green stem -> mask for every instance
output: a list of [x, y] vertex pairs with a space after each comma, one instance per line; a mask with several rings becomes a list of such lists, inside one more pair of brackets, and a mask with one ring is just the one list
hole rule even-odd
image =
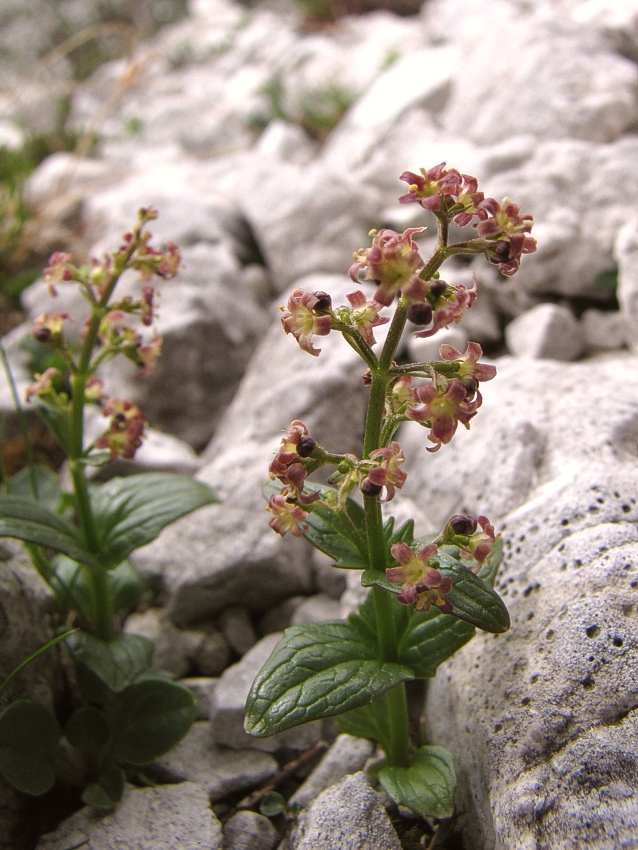
[[405, 683], [401, 683], [383, 694], [382, 700], [386, 717], [386, 728], [387, 732], [383, 745], [387, 761], [391, 766], [408, 767], [410, 763], [410, 752], [409, 719]]

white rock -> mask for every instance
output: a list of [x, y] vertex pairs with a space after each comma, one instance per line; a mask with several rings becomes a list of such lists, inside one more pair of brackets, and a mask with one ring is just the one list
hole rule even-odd
[[624, 348], [627, 343], [628, 330], [625, 316], [620, 312], [603, 311], [591, 308], [583, 312], [580, 320], [585, 339], [585, 344], [588, 351], [615, 350]]
[[224, 827], [224, 844], [225, 850], [273, 850], [279, 840], [279, 834], [268, 818], [253, 811], [239, 811], [228, 819]]
[[305, 623], [323, 622], [321, 621], [340, 619], [340, 602], [324, 593], [320, 593], [308, 598], [296, 608], [291, 620], [291, 625], [297, 625]]
[[527, 358], [569, 361], [577, 359], [584, 352], [584, 336], [582, 328], [569, 308], [557, 304], [545, 303], [537, 306], [517, 317], [506, 328], [505, 335], [509, 351], [516, 356]]
[[116, 847], [126, 850], [174, 850], [178, 846], [183, 850], [222, 850], [222, 827], [211, 810], [204, 789], [193, 783], [186, 782], [176, 785], [167, 785], [154, 788], [135, 788], [127, 786], [122, 800], [114, 810], [97, 818], [88, 805], [68, 818], [54, 832], [41, 837], [36, 850], [65, 850], [74, 845], [85, 843], [93, 850], [111, 850]]

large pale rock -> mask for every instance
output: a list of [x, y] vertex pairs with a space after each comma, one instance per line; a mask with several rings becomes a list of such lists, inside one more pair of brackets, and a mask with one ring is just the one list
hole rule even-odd
[[345, 734], [340, 734], [336, 739], [317, 767], [291, 797], [289, 802], [304, 808], [328, 787], [341, 780], [344, 775], [352, 774], [363, 769], [367, 760], [373, 755], [375, 745], [371, 741]]
[[[579, 364], [504, 363], [469, 433], [462, 435], [457, 447], [443, 448], [417, 486], [422, 504], [433, 503], [432, 516], [463, 511], [486, 513], [504, 533], [507, 551], [498, 587], [512, 614], [512, 629], [504, 638], [480, 635], [443, 667], [430, 689], [427, 717], [433, 740], [452, 749], [460, 776], [458, 806], [464, 813], [467, 846], [483, 850], [543, 847], [568, 848], [587, 844], [609, 850], [638, 839], [638, 807], [632, 780], [638, 761], [634, 712], [638, 695], [630, 657], [638, 645], [635, 598], [638, 579], [635, 564], [638, 553], [636, 478], [638, 471], [638, 420], [635, 406], [625, 390], [638, 380], [638, 362], [623, 354]], [[591, 410], [605, 410], [604, 417], [591, 418]]]
[[37, 850], [66, 850], [72, 846], [84, 845], [89, 850], [150, 850], [211, 850], [222, 850], [222, 827], [211, 810], [204, 789], [193, 783], [185, 782], [177, 785], [167, 785], [154, 788], [134, 788], [127, 786], [122, 800], [112, 812], [96, 817], [91, 807], [85, 807], [64, 821], [56, 831], [42, 837], [37, 846]]
[[[457, 1], [445, 4], [434, 4], [433, 16], [439, 7], [447, 17], [453, 10], [467, 18], [462, 25], [446, 27], [445, 36], [461, 48], [465, 68], [472, 71], [457, 75], [448, 108], [441, 119], [451, 135], [462, 135], [487, 146], [507, 136], [530, 133], [543, 138], [574, 138], [602, 142], [613, 141], [633, 125], [638, 117], [636, 91], [638, 80], [634, 64], [611, 50], [599, 33], [587, 26], [580, 26], [545, 13], [544, 4], [526, 8], [520, 4], [497, 2], [472, 11], [472, 3]], [[498, 96], [493, 96], [497, 80]]]

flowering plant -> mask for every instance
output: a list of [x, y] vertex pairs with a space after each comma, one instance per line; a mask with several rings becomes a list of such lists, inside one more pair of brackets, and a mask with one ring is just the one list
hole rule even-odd
[[[82, 801], [106, 809], [119, 800], [124, 786], [123, 765], [145, 765], [172, 747], [188, 730], [195, 716], [194, 701], [190, 691], [149, 670], [154, 646], [147, 638], [121, 632], [122, 616], [139, 602], [142, 581], [128, 559], [133, 551], [155, 539], [165, 526], [214, 499], [208, 487], [189, 477], [163, 473], [134, 475], [91, 484], [86, 469], [121, 458], [132, 459], [145, 436], [146, 422], [141, 410], [131, 401], [107, 396], [98, 372], [100, 365], [119, 355], [133, 361], [143, 376], [151, 373], [163, 342], [156, 330], [150, 340], [128, 322], [138, 316], [142, 329], [152, 328], [155, 317], [155, 291], [149, 283], [153, 277], [167, 279], [175, 276], [180, 260], [179, 248], [170, 242], [163, 251], [152, 246], [146, 224], [158, 215], [153, 209], [140, 209], [136, 225], [114, 253], [79, 267], [68, 253], [54, 253], [44, 275], [53, 297], [61, 286], [75, 284], [90, 306], [77, 353], [66, 333], [72, 319], [66, 311], [45, 312], [36, 321], [30, 335], [56, 352], [56, 364], [36, 375], [25, 396], [42, 418], [66, 456], [73, 492], [63, 494], [57, 474], [31, 465], [24, 473], [7, 480], [0, 501], [0, 535], [23, 540], [35, 567], [56, 596], [62, 619], [79, 627], [63, 639], [74, 661], [75, 679], [82, 694], [61, 729], [58, 719], [36, 700], [15, 700], [0, 713], [0, 774], [18, 790], [37, 795], [49, 791], [58, 775], [69, 779], [69, 767], [59, 759], [59, 743], [63, 734], [75, 765], [72, 781], [83, 787]], [[128, 271], [138, 272], [143, 284], [139, 297], [115, 297], [118, 281]], [[91, 442], [85, 435], [85, 414], [89, 405], [97, 406], [106, 420], [104, 430]]]
[[[497, 634], [509, 629], [509, 612], [493, 588], [503, 544], [486, 516], [453, 515], [439, 533], [418, 541], [412, 519], [397, 528], [393, 517], [384, 519], [381, 506], [390, 502], [406, 480], [405, 457], [395, 435], [401, 423], [413, 421], [427, 428], [432, 453], [451, 441], [460, 422], [466, 429], [482, 404], [480, 384], [495, 377], [496, 367], [480, 363], [481, 347], [470, 341], [464, 353], [442, 344], [438, 361], [400, 364], [394, 360], [408, 320], [421, 328], [415, 336], [426, 337], [459, 322], [478, 296], [476, 277], [471, 287], [449, 285], [438, 271], [447, 258], [461, 254], [482, 254], [506, 276], [516, 273], [523, 255], [535, 251], [531, 216], [521, 215], [519, 207], [507, 199], [501, 204], [479, 192], [476, 179], [442, 164], [419, 173], [405, 172], [400, 178], [410, 186], [400, 203], [417, 203], [435, 215], [439, 239], [429, 260], [422, 259], [415, 236], [425, 228], [372, 231], [372, 247], [356, 251], [350, 275], [354, 282], [371, 281], [378, 287], [370, 299], [360, 289], [347, 296], [350, 305], [334, 308], [328, 293], [293, 291], [282, 319], [283, 326], [310, 355], [320, 355], [312, 339], [338, 330], [367, 365], [363, 380], [370, 390], [361, 458], [332, 452], [318, 444], [302, 421], [292, 421], [270, 466], [271, 485], [267, 488], [273, 530], [303, 537], [333, 559], [335, 567], [362, 570], [362, 585], [371, 589], [364, 603], [349, 619], [289, 627], [254, 682], [247, 700], [245, 729], [254, 736], [266, 736], [307, 721], [337, 715], [341, 730], [379, 742], [386, 757], [378, 771], [379, 781], [393, 799], [424, 816], [445, 817], [452, 815], [455, 777], [451, 754], [441, 747], [428, 745], [409, 729], [405, 681], [433, 677], [438, 666], [472, 637], [476, 627]], [[450, 222], [477, 231], [468, 241], [449, 244]], [[336, 466], [327, 486], [309, 482], [309, 475], [326, 464]], [[380, 353], [375, 352], [374, 329], [390, 321]], [[391, 320], [380, 311], [395, 304]], [[359, 489], [363, 504], [351, 496]]]

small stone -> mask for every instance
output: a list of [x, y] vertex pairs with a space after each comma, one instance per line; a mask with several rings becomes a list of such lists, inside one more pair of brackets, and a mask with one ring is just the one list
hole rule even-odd
[[240, 811], [231, 817], [224, 826], [224, 850], [273, 850], [280, 838], [279, 834], [268, 818], [255, 812], [249, 811]]
[[248, 610], [242, 607], [229, 607], [222, 612], [217, 619], [217, 624], [229, 646], [241, 657], [258, 641]]
[[627, 344], [629, 334], [626, 318], [623, 314], [617, 311], [603, 311], [592, 308], [584, 311], [580, 319], [588, 351], [617, 350], [624, 348]]
[[340, 605], [338, 601], [324, 593], [320, 593], [313, 596], [309, 597], [296, 608], [291, 620], [291, 625], [298, 625], [304, 623], [311, 623], [322, 622], [328, 620], [340, 619]]
[[196, 708], [196, 720], [208, 720], [209, 716], [212, 693], [218, 681], [218, 677], [202, 677], [194, 677], [184, 678], [180, 680], [180, 684], [189, 689], [194, 696]]
[[542, 303], [520, 315], [507, 326], [505, 334], [509, 351], [516, 356], [537, 359], [550, 359], [562, 361], [574, 361], [584, 352], [584, 333], [573, 313], [566, 307], [556, 304]]
[[216, 748], [211, 733], [211, 727], [208, 722], [196, 721], [186, 736], [178, 745], [145, 769], [153, 777], [163, 782], [194, 782], [205, 790], [211, 802], [216, 802], [231, 793], [248, 790], [271, 778], [278, 769], [278, 764], [272, 756], [255, 750], [221, 749]]
[[375, 748], [371, 741], [346, 734], [340, 734], [334, 742], [319, 764], [292, 796], [288, 802], [304, 808], [324, 790], [347, 775], [362, 770]]

